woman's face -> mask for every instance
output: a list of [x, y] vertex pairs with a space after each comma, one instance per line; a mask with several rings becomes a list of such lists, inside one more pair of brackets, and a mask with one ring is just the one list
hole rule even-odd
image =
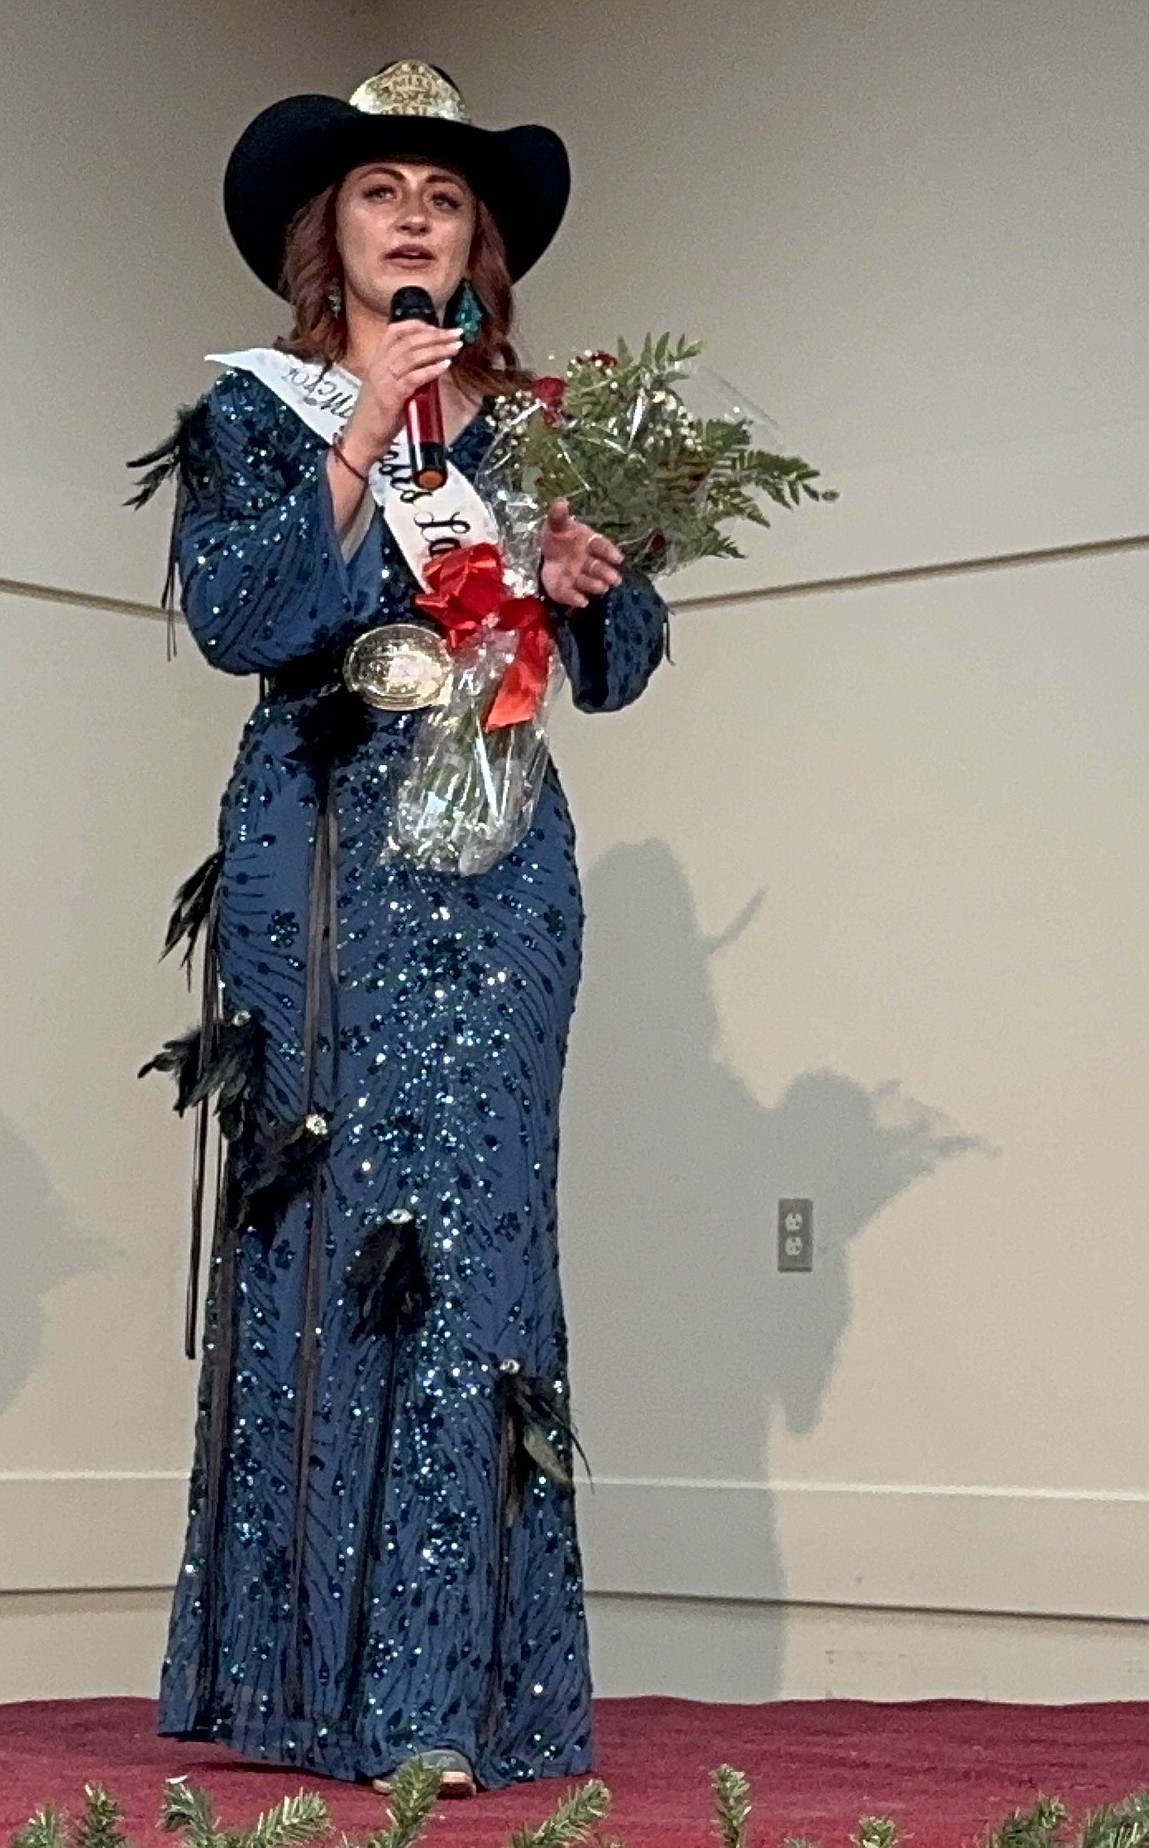
[[336, 200], [336, 243], [343, 267], [345, 295], [375, 313], [388, 316], [394, 291], [412, 283], [430, 293], [440, 316], [466, 273], [476, 221], [476, 198], [464, 178], [447, 167], [420, 161], [392, 161], [355, 168], [344, 180]]

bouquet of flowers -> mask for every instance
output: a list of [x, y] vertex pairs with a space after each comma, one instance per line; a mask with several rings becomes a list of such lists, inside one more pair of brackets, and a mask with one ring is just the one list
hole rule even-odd
[[[617, 353], [591, 352], [572, 358], [564, 376], [538, 377], [529, 389], [499, 398], [490, 414], [497, 432], [475, 485], [495, 515], [501, 543], [463, 548], [435, 561], [420, 605], [443, 624], [455, 662], [444, 705], [427, 713], [398, 793], [387, 850], [435, 870], [467, 874], [485, 871], [520, 841], [531, 821], [547, 762], [545, 715], [563, 676], [544, 603], [537, 593], [540, 525], [552, 500], [565, 497], [573, 513], [617, 544], [629, 568], [656, 577], [703, 558], [743, 556], [724, 527], [741, 520], [768, 527], [760, 496], [786, 508], [837, 498], [808, 463], [755, 445], [763, 420], [695, 363], [701, 345], [648, 336], [636, 354], [620, 340]], [[709, 396], [710, 407], [693, 408], [689, 399]]]
[[572, 511], [617, 544], [631, 568], [654, 577], [705, 558], [743, 556], [724, 526], [742, 519], [764, 528], [771, 524], [757, 497], [763, 495], [784, 508], [837, 498], [834, 491], [817, 487], [818, 471], [799, 457], [780, 455], [755, 444], [770, 424], [714, 374], [696, 364], [702, 344], [664, 335], [656, 341], [649, 335], [636, 354], [620, 339], [616, 355], [602, 350], [579, 355], [568, 364], [565, 375], [538, 378], [530, 389], [497, 400], [493, 413], [497, 434], [480, 476], [479, 489], [497, 510], [505, 507], [516, 527], [530, 507], [538, 519], [555, 497], [568, 499]]

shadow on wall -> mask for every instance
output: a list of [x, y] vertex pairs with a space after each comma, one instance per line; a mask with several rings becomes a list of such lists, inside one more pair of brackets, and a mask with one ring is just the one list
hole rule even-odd
[[[767, 1480], [770, 1422], [779, 1411], [794, 1432], [814, 1428], [851, 1312], [848, 1246], [891, 1199], [946, 1160], [989, 1147], [903, 1095], [894, 1081], [870, 1091], [835, 1070], [797, 1076], [774, 1106], [763, 1106], [719, 1056], [719, 1023], [710, 987], [710, 960], [752, 922], [760, 898], [716, 941], [700, 934], [687, 877], [664, 841], [610, 849], [587, 874], [587, 976], [576, 1013], [564, 1121], [561, 1241], [572, 1323], [575, 1408], [597, 1477]], [[814, 1275], [780, 1275], [776, 1268], [776, 1200], [794, 1194], [815, 1201], [816, 1253]], [[769, 1512], [760, 1539], [766, 1576], [782, 1581]], [[779, 1683], [763, 1664], [763, 1698]]]
[[0, 1273], [4, 1279], [0, 1295], [0, 1413], [13, 1402], [36, 1369], [44, 1326], [43, 1299], [52, 1288], [90, 1267], [96, 1243], [74, 1224], [38, 1156], [9, 1121], [0, 1118]]

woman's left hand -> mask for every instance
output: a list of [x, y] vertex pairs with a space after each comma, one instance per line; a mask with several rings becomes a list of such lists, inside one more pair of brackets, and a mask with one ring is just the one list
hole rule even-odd
[[567, 607], [586, 608], [591, 597], [601, 595], [621, 582], [622, 553], [608, 540], [585, 523], [574, 518], [565, 499], [557, 499], [550, 506], [541, 532], [540, 547], [542, 562], [540, 576], [543, 590], [554, 602]]

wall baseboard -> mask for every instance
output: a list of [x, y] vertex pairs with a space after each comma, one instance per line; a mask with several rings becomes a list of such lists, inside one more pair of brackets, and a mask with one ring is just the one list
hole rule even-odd
[[589, 1614], [596, 1692], [607, 1697], [654, 1693], [718, 1702], [843, 1699], [886, 1702], [953, 1699], [1045, 1705], [1145, 1699], [1149, 1694], [1149, 1625], [1124, 1622], [911, 1611], [591, 1595]]
[[581, 1497], [580, 1513], [589, 1584], [594, 1591], [839, 1606], [1130, 1619], [1149, 1617], [1149, 1589], [1144, 1568], [1149, 1542], [1149, 1497], [1104, 1493], [853, 1484], [608, 1481]]
[[[167, 1631], [170, 1592], [161, 1590], [0, 1594], [0, 1703], [13, 1702], [156, 1696]], [[114, 1794], [116, 1781], [110, 1767], [92, 1766], [93, 1776], [107, 1772]]]

